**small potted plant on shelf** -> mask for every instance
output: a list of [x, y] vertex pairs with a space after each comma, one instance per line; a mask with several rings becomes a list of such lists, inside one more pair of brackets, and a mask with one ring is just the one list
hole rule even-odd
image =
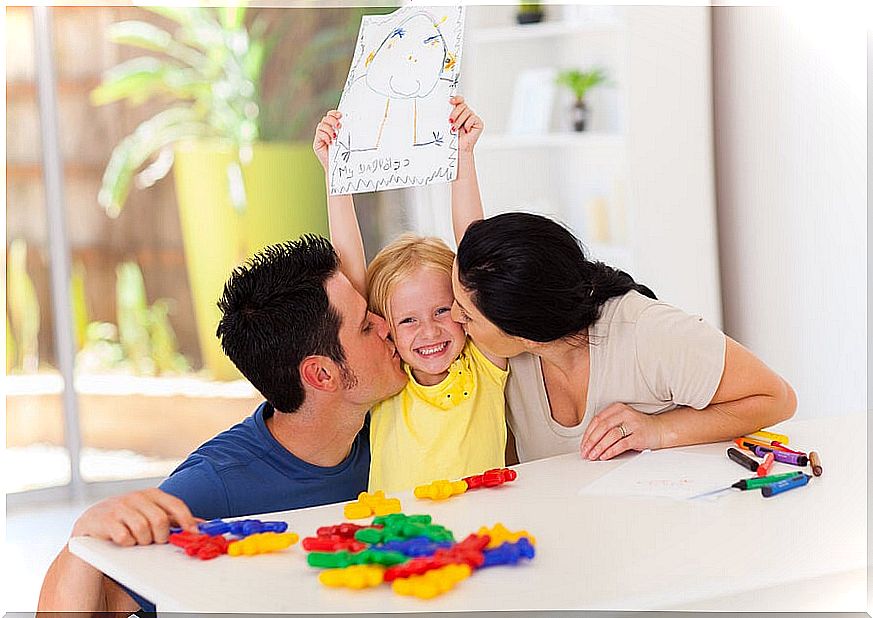
[[543, 20], [544, 14], [541, 4], [538, 2], [528, 2], [524, 3], [520, 3], [516, 15], [517, 23], [522, 25], [541, 22]]
[[586, 94], [591, 89], [606, 82], [607, 78], [605, 70], [601, 68], [594, 68], [587, 71], [581, 71], [577, 69], [570, 69], [559, 72], [557, 76], [557, 83], [565, 86], [571, 90], [575, 98], [572, 110], [574, 130], [578, 132], [584, 131], [588, 120], [589, 112], [585, 99]]

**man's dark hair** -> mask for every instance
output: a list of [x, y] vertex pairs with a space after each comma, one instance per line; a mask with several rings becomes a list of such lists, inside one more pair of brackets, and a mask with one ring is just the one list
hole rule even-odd
[[233, 271], [225, 286], [218, 306], [222, 313], [216, 333], [226, 354], [241, 372], [278, 412], [294, 412], [302, 405], [305, 396], [299, 370], [300, 361], [311, 355], [322, 355], [330, 358], [344, 368], [345, 356], [339, 340], [340, 316], [330, 303], [325, 287], [326, 281], [338, 271], [339, 259], [328, 240], [314, 235], [304, 235], [300, 239], [266, 247]]

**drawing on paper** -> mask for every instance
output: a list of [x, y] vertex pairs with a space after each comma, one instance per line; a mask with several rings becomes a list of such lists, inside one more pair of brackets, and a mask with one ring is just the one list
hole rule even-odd
[[720, 453], [714, 453], [708, 448], [684, 450], [645, 451], [628, 457], [627, 461], [580, 489], [579, 495], [636, 496], [643, 497], [662, 497], [684, 500], [714, 488], [726, 487], [737, 480], [737, 467]]
[[459, 75], [464, 19], [464, 7], [403, 7], [388, 16], [368, 16], [363, 18], [349, 74], [339, 106], [342, 115], [342, 127], [329, 153], [331, 194], [351, 193], [381, 190], [451, 181], [456, 177], [457, 136], [450, 133], [448, 98], [455, 93]]

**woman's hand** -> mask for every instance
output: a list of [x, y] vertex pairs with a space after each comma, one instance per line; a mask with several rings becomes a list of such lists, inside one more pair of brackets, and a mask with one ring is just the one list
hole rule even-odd
[[327, 171], [328, 165], [328, 150], [329, 146], [337, 136], [337, 132], [342, 125], [340, 121], [342, 114], [336, 110], [329, 110], [318, 124], [316, 130], [313, 143], [313, 149], [323, 168]]
[[459, 136], [459, 150], [465, 152], [472, 152], [473, 148], [484, 130], [484, 124], [480, 117], [474, 113], [472, 109], [465, 103], [464, 97], [460, 96], [455, 96], [448, 99], [453, 106], [450, 117], [453, 132], [457, 132]]
[[641, 413], [625, 404], [616, 402], [608, 406], [594, 416], [585, 431], [580, 447], [582, 457], [592, 460], [607, 460], [629, 450], [640, 451], [660, 448], [662, 443], [658, 416]]

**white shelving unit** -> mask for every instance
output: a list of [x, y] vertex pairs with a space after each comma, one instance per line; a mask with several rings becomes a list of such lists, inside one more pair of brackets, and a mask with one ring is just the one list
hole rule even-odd
[[[580, 238], [593, 257], [624, 269], [654, 289], [659, 297], [721, 326], [721, 304], [717, 257], [711, 115], [709, 8], [703, 7], [598, 7], [546, 5], [546, 20], [538, 24], [515, 25], [515, 6], [468, 6], [460, 90], [486, 123], [486, 130], [477, 147], [476, 159], [486, 216], [516, 210], [541, 213], [566, 223]], [[571, 93], [556, 84], [547, 129], [535, 133], [515, 119], [526, 117], [511, 110], [520, 75], [533, 70], [589, 69], [596, 66], [605, 68], [610, 83], [592, 90], [586, 98], [590, 111], [588, 131], [574, 132], [570, 121]], [[412, 191], [413, 219], [423, 233], [437, 233], [450, 242], [453, 232], [445, 215], [450, 193], [449, 186]]]
[[550, 39], [564, 36], [593, 35], [613, 35], [621, 32], [623, 26], [617, 20], [598, 24], [567, 22], [563, 21], [543, 22], [521, 26], [517, 25], [482, 27], [471, 33], [471, 43], [480, 44], [510, 42], [514, 43], [526, 39], [546, 38]]
[[496, 135], [484, 134], [480, 139], [476, 147], [476, 152], [517, 149], [542, 148], [596, 148], [602, 150], [610, 149], [617, 151], [623, 147], [624, 136], [619, 134], [584, 132], [575, 133], [563, 132], [552, 132], [547, 134], [529, 135], [516, 135], [506, 134]]

